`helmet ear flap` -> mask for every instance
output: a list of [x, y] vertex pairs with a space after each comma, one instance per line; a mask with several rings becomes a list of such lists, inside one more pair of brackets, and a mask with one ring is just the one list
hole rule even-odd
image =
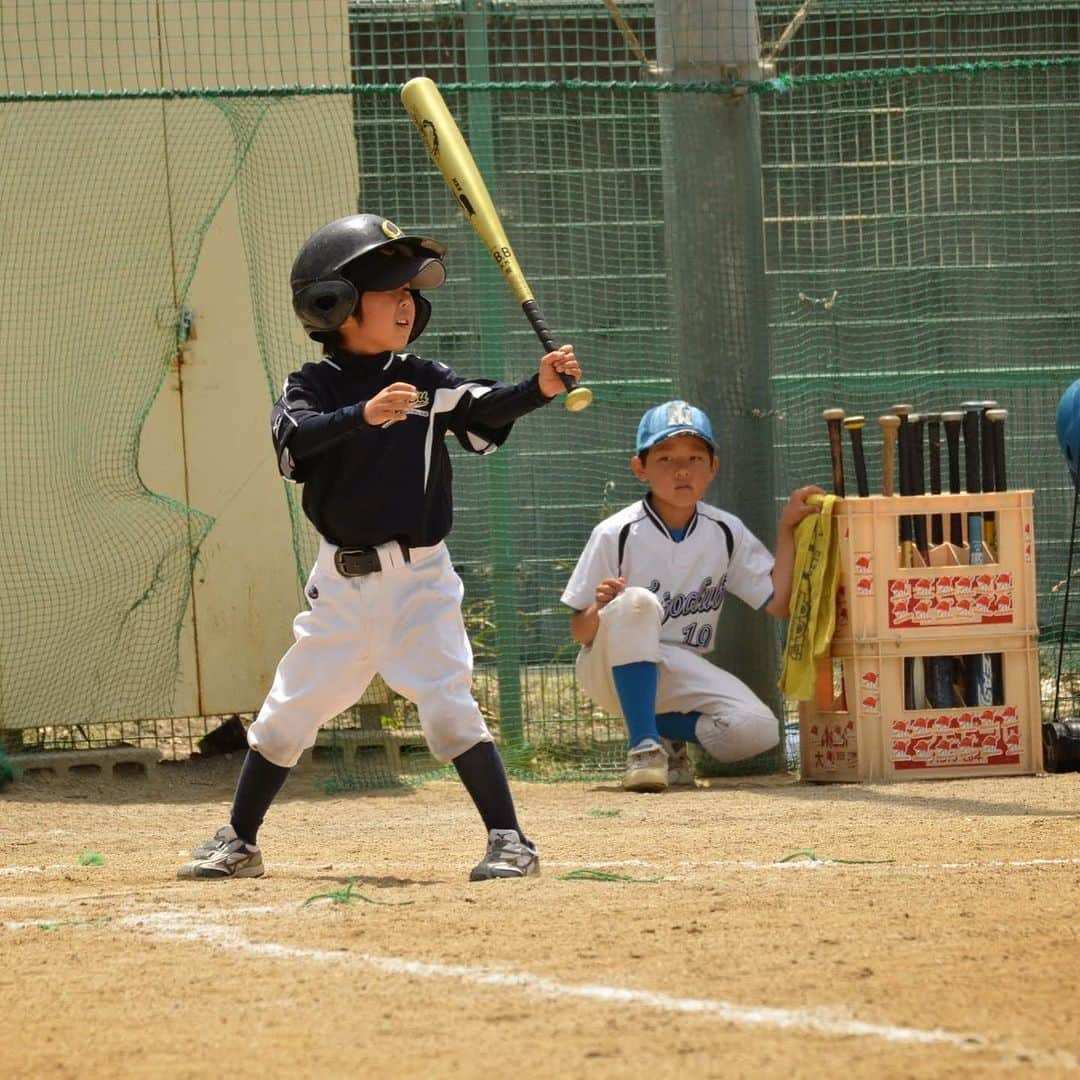
[[412, 342], [423, 332], [429, 320], [432, 309], [430, 301], [415, 290], [411, 290], [415, 305], [415, 312], [413, 326], [408, 341]]
[[309, 331], [332, 331], [338, 329], [354, 310], [359, 300], [359, 293], [352, 283], [342, 278], [335, 278], [329, 280], [315, 281], [295, 291], [293, 297], [294, 310]]

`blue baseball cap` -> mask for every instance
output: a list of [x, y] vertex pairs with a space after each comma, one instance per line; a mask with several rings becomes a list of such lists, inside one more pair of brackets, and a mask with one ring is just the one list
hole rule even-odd
[[694, 435], [704, 440], [715, 452], [716, 444], [710, 420], [703, 411], [680, 400], [673, 400], [651, 408], [642, 416], [637, 429], [636, 450], [638, 454], [673, 436], [684, 434]]

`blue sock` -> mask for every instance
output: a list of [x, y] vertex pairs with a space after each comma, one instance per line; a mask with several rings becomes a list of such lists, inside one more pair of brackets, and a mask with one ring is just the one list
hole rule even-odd
[[673, 741], [699, 743], [696, 734], [696, 724], [701, 714], [697, 712], [669, 712], [656, 715], [656, 726], [661, 736]]
[[658, 681], [658, 668], [655, 662], [635, 662], [612, 667], [613, 678], [628, 731], [628, 745], [631, 750], [647, 738], [659, 742], [660, 737], [656, 725], [655, 706]]

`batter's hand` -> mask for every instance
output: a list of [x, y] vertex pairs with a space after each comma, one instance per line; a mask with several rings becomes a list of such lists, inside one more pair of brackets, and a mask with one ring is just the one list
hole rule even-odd
[[409, 383], [395, 382], [380, 391], [366, 403], [363, 413], [365, 423], [377, 427], [404, 420], [408, 410], [417, 404], [417, 389]]
[[571, 344], [564, 344], [557, 351], [546, 354], [540, 361], [539, 374], [539, 388], [546, 397], [551, 398], [566, 392], [566, 388], [559, 376], [560, 373], [565, 374], [576, 380], [581, 379], [581, 370]]
[[626, 588], [626, 580], [621, 577], [616, 578], [608, 578], [601, 581], [596, 588], [595, 593], [596, 609], [600, 610], [608, 604]]

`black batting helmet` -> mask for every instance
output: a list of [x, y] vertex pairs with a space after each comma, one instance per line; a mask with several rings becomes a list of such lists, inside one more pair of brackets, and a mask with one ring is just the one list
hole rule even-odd
[[338, 329], [355, 309], [362, 292], [390, 290], [408, 284], [414, 294], [416, 313], [409, 341], [414, 340], [422, 332], [430, 317], [431, 305], [417, 290], [441, 287], [445, 279], [445, 245], [426, 237], [405, 235], [392, 221], [374, 214], [354, 214], [332, 221], [312, 234], [303, 245], [293, 264], [290, 276], [294, 309], [308, 335], [318, 340]]

